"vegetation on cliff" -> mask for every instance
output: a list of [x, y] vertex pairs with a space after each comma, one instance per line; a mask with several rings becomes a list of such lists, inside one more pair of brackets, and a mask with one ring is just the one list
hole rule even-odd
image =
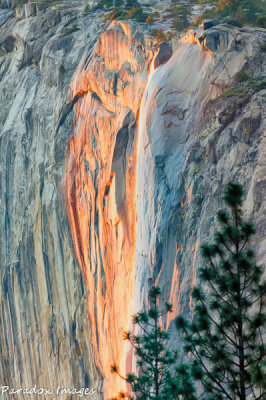
[[139, 22], [144, 22], [151, 23], [152, 17], [147, 11], [146, 13], [138, 0], [100, 0], [100, 1], [97, 7], [102, 8], [106, 10], [111, 10], [105, 15], [105, 20], [124, 19], [133, 19]]
[[[164, 18], [171, 20], [171, 29], [180, 32], [189, 27], [194, 25], [198, 25], [203, 19], [214, 19], [219, 23], [227, 23], [239, 26], [248, 25], [266, 28], [266, 19], [265, 4], [264, 0], [190, 0], [186, 2], [179, 0], [171, 0], [170, 4], [165, 9], [163, 13]], [[140, 23], [155, 24], [161, 23], [162, 15], [157, 9], [158, 2], [154, 2], [149, 5], [143, 5], [137, 0], [99, 0], [93, 7], [88, 4], [84, 7], [84, 13], [87, 14], [98, 10], [102, 10], [106, 12], [104, 21], [122, 19], [133, 19]], [[52, 5], [67, 3], [67, 0], [38, 0]], [[13, 0], [11, 5], [14, 7], [34, 0]], [[5, 6], [4, 2], [0, 0], [0, 6]]]
[[265, 28], [266, 26], [266, 21], [265, 4], [264, 0], [196, 0], [192, 2], [203, 6], [203, 13], [195, 20], [198, 22], [203, 19], [208, 18], [215, 18], [218, 22], [223, 23], [228, 23], [239, 26], [246, 25], [257, 26]]
[[[253, 0], [252, 2], [248, 0], [192, 0], [185, 2], [178, 0], [171, 0], [169, 8], [165, 10], [168, 18], [172, 21], [171, 25], [172, 29], [179, 31], [186, 29], [194, 23], [198, 25], [203, 19], [210, 18], [215, 18], [218, 23], [227, 23], [239, 26], [246, 25], [257, 26], [265, 28], [266, 22], [265, 4], [264, 0]], [[146, 6], [144, 7], [136, 0], [100, 0], [97, 7], [102, 8], [109, 11], [107, 19], [133, 18], [140, 22], [152, 23], [154, 21], [159, 21], [161, 17], [160, 13], [152, 11], [152, 8]], [[195, 16], [192, 11], [195, 6], [200, 6]]]
[[235, 76], [232, 86], [221, 87], [223, 91], [223, 93], [217, 97], [208, 101], [208, 105], [216, 102], [217, 99], [237, 96], [242, 96], [244, 95], [249, 96], [266, 88], [266, 83], [265, 76], [254, 76], [254, 71], [250, 70], [243, 69], [238, 72]]

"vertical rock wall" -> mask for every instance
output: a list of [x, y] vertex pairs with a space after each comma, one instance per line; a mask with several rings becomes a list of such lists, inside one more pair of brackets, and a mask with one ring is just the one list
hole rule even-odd
[[[135, 288], [135, 305], [138, 310], [143, 303], [151, 286], [159, 282], [163, 286], [168, 284], [164, 294], [170, 293], [169, 284], [176, 287], [176, 291], [171, 300], [177, 309], [179, 287], [172, 281], [176, 264], [177, 253], [181, 252], [182, 242], [176, 235], [177, 216], [184, 200], [180, 195], [180, 188], [182, 184], [182, 176], [188, 155], [195, 140], [203, 108], [207, 101], [215, 91], [215, 87], [210, 83], [209, 75], [213, 67], [212, 55], [207, 51], [203, 51], [199, 46], [192, 44], [179, 42], [171, 59], [154, 71], [146, 89], [140, 110], [139, 139], [137, 177], [137, 220], [136, 261], [135, 266], [137, 278]], [[194, 251], [198, 249], [197, 238], [194, 237]]]
[[106, 377], [105, 392], [107, 396], [116, 395], [124, 386], [120, 378], [110, 374], [110, 366], [115, 362], [121, 365], [121, 372], [125, 374], [125, 347], [123, 341], [123, 332], [128, 326], [133, 308], [134, 260], [135, 238], [136, 202], [136, 117], [146, 80], [146, 71], [152, 55], [149, 49], [149, 44], [135, 28], [119, 22], [113, 22], [99, 39], [91, 55], [77, 72], [71, 87], [71, 100], [75, 99], [75, 130], [69, 144], [69, 152], [67, 156], [65, 173], [66, 203], [73, 241], [78, 261], [83, 271], [88, 291], [88, 303], [89, 317], [92, 329], [92, 338], [95, 358], [98, 366]]
[[[64, 203], [62, 185], [65, 146], [73, 130], [73, 114], [68, 99], [69, 85], [78, 65], [98, 36], [100, 19], [96, 16], [82, 17], [83, 8], [73, 5], [66, 10], [58, 10], [51, 7], [46, 11], [22, 20], [16, 20], [13, 11], [0, 10], [0, 228], [1, 233], [0, 256], [0, 384], [15, 388], [30, 388], [34, 386], [57, 390], [57, 386], [68, 388], [95, 387], [97, 391], [95, 398], [102, 398], [102, 376], [94, 364], [87, 307], [87, 291], [83, 276], [75, 256]], [[80, 23], [80, 30], [74, 33], [65, 34], [65, 24], [69, 24], [69, 15]], [[16, 399], [31, 399], [32, 396], [17, 394]], [[3, 399], [11, 398], [5, 393]], [[36, 399], [45, 397], [36, 395]]]
[[[132, 368], [132, 353], [126, 354], [121, 339], [122, 330], [128, 327], [131, 312], [140, 310], [147, 303], [150, 286], [157, 283], [162, 289], [162, 302], [169, 301], [174, 305], [173, 317], [163, 322], [174, 333], [172, 319], [181, 313], [190, 318], [192, 310], [191, 291], [197, 279], [197, 269], [201, 262], [199, 248], [207, 239], [211, 239], [215, 228], [214, 215], [222, 204], [221, 198], [227, 182], [237, 180], [246, 186], [248, 218], [256, 190], [243, 172], [247, 161], [249, 174], [264, 174], [260, 153], [264, 149], [262, 120], [263, 84], [261, 89], [247, 88], [241, 96], [222, 95], [234, 83], [236, 74], [243, 69], [252, 67], [252, 72], [261, 82], [264, 72], [260, 66], [263, 32], [255, 31], [249, 36], [247, 32], [227, 27], [214, 28], [206, 33], [189, 34], [180, 41], [173, 42], [174, 53], [168, 62], [156, 68], [152, 62], [145, 92], [142, 97], [144, 80], [140, 91], [135, 85], [139, 80], [135, 71], [134, 83], [124, 76], [125, 65], [116, 60], [126, 60], [133, 65], [130, 70], [138, 71], [133, 60], [139, 59], [134, 46], [134, 57], [127, 49], [133, 33], [123, 24], [114, 23], [99, 41], [91, 57], [77, 74], [72, 86], [72, 98], [80, 98], [75, 108], [76, 128], [72, 139], [66, 169], [67, 205], [72, 234], [78, 259], [84, 273], [89, 293], [88, 308], [93, 331], [93, 343], [97, 362], [106, 377], [106, 394], [116, 394], [123, 384], [108, 377], [109, 365], [115, 360], [122, 367]], [[129, 108], [136, 115], [139, 106], [137, 130], [138, 142], [136, 147], [135, 129], [129, 131]], [[266, 259], [262, 243], [258, 249], [258, 262]], [[259, 217], [252, 211], [256, 221], [263, 220], [263, 206], [260, 206]], [[118, 49], [109, 54], [114, 42], [119, 43]], [[178, 347], [181, 343], [173, 337], [172, 346]], [[257, 242], [263, 233], [260, 223]], [[227, 153], [224, 142], [229, 146], [231, 153]], [[266, 191], [263, 182], [259, 190]], [[232, 99], [237, 106], [232, 107]], [[249, 141], [253, 134], [254, 142]]]
[[265, 263], [265, 191], [265, 118], [265, 83], [252, 88], [248, 83], [236, 84], [236, 74], [245, 69], [260, 82], [265, 81], [265, 56], [261, 47], [265, 39], [265, 31], [259, 30], [230, 28], [226, 25], [208, 31], [183, 37], [171, 59], [154, 73], [146, 89], [141, 108], [140, 145], [138, 155], [137, 178], [137, 217], [135, 307], [137, 311], [146, 302], [149, 287], [156, 282], [162, 289], [162, 304], [169, 300], [175, 307], [171, 318], [165, 321], [165, 325], [174, 336], [171, 345], [175, 347], [180, 345], [171, 319], [181, 313], [190, 318], [192, 313], [191, 292], [197, 278], [197, 270], [201, 264], [200, 246], [213, 238], [217, 223], [215, 217], [217, 211], [223, 206], [222, 195], [228, 182], [235, 181], [243, 184], [246, 192], [245, 211], [248, 218], [257, 225], [257, 234], [253, 244], [257, 254], [258, 263]]
[[[94, 399], [103, 398], [101, 378], [106, 377], [105, 395], [110, 396], [122, 388], [121, 382], [108, 376], [110, 364], [116, 360], [125, 370], [131, 367], [132, 354], [123, 347], [122, 332], [128, 326], [131, 314], [146, 304], [149, 288], [155, 281], [162, 289], [162, 302], [170, 300], [174, 305], [174, 316], [180, 313], [191, 316], [190, 292], [197, 278], [197, 269], [201, 262], [199, 251], [200, 245], [213, 236], [215, 225], [214, 214], [222, 206], [221, 195], [228, 181], [236, 180], [244, 184], [247, 195], [245, 206], [246, 213], [257, 225], [257, 235], [254, 243], [259, 262], [265, 262], [265, 88], [242, 90], [233, 96], [221, 96], [234, 81], [236, 73], [243, 69], [249, 70], [258, 78], [265, 78], [265, 53], [260, 49], [266, 35], [263, 30], [217, 27], [205, 32], [205, 38], [193, 35], [182, 42], [172, 42], [174, 53], [170, 60], [151, 73], [145, 93], [148, 66], [153, 57], [148, 39], [134, 26], [120, 22], [111, 24], [100, 37], [101, 16], [84, 16], [79, 4], [66, 9], [47, 9], [20, 21], [15, 19], [12, 11], [0, 12], [0, 225], [2, 234], [0, 252], [0, 382], [13, 387], [80, 387], [89, 386], [98, 389]], [[170, 319], [164, 322], [172, 333], [174, 325]], [[179, 341], [173, 340], [172, 345], [177, 346]]]

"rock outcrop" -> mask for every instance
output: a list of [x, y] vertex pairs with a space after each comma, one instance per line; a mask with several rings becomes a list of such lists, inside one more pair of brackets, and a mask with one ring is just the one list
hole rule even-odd
[[[121, 383], [109, 375], [109, 364], [118, 361], [125, 372], [131, 369], [133, 361], [132, 350], [123, 347], [121, 332], [129, 326], [131, 314], [148, 302], [148, 290], [155, 281], [162, 289], [162, 302], [170, 300], [174, 305], [174, 317], [178, 314], [191, 315], [191, 293], [201, 261], [199, 247], [212, 236], [216, 225], [215, 213], [222, 205], [221, 195], [228, 181], [236, 180], [244, 185], [246, 192], [245, 212], [257, 224], [257, 235], [253, 243], [259, 263], [266, 262], [265, 223], [266, 162], [265, 157], [265, 54], [261, 49], [266, 39], [265, 30], [219, 26], [175, 40], [154, 59], [150, 41], [142, 27], [117, 21], [103, 27], [101, 10], [89, 15], [83, 14], [84, 6], [70, 2], [67, 8], [49, 7], [16, 17], [13, 10], [0, 10], [0, 226], [3, 233], [0, 249], [0, 383], [12, 387], [74, 388], [91, 387], [96, 388], [95, 399], [104, 399], [102, 378], [105, 378], [105, 397], [117, 393]], [[236, 82], [237, 73], [245, 69], [254, 80]], [[164, 322], [170, 333], [174, 333], [173, 321], [169, 319]], [[172, 346], [178, 346], [179, 342], [173, 339]], [[19, 393], [18, 400], [28, 398]]]
[[[46, 11], [22, 20], [16, 20], [14, 10], [0, 10], [0, 193], [0, 217], [1, 235], [0, 258], [0, 383], [11, 388], [31, 388], [36, 384], [37, 388], [72, 388], [93, 387], [97, 389], [96, 399], [101, 397], [102, 377], [93, 360], [87, 305], [87, 294], [86, 285], [74, 253], [63, 197], [62, 182], [65, 161], [64, 154], [67, 143], [72, 133], [73, 119], [72, 105], [68, 103], [69, 86], [78, 66], [98, 37], [102, 28], [101, 19], [98, 15], [84, 16], [80, 4], [72, 4], [71, 8], [58, 10], [52, 6]], [[19, 394], [15, 398], [31, 399], [33, 397]], [[70, 28], [76, 24], [80, 30], [71, 33]], [[8, 394], [4, 394], [3, 399], [9, 398]], [[35, 395], [35, 399], [45, 397]]]

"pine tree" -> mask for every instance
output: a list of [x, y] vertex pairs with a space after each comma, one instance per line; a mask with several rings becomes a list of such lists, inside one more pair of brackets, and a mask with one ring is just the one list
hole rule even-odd
[[165, 42], [167, 40], [167, 36], [163, 30], [162, 27], [157, 31], [156, 36], [157, 43], [158, 42]]
[[124, 4], [124, 0], [115, 0], [114, 4], [116, 8], [122, 8]]
[[[203, 15], [198, 19], [214, 18], [218, 21], [224, 23], [228, 23], [233, 25], [240, 26], [243, 24], [248, 25], [263, 26], [263, 20], [265, 17], [265, 0], [210, 0], [208, 1], [214, 7], [206, 9]], [[198, 2], [202, 4], [206, 4], [206, 0], [198, 0]]]
[[194, 387], [190, 380], [187, 366], [184, 364], [177, 366], [177, 351], [168, 351], [167, 346], [169, 335], [161, 326], [162, 318], [172, 311], [172, 305], [168, 303], [165, 304], [165, 310], [161, 312], [158, 305], [161, 292], [159, 288], [153, 287], [149, 293], [150, 297], [151, 307], [148, 311], [142, 311], [133, 316], [133, 324], [137, 326], [141, 331], [141, 335], [134, 335], [130, 332], [124, 332], [124, 339], [130, 342], [135, 351], [138, 374], [131, 373], [125, 378], [120, 374], [118, 365], [111, 365], [111, 372], [117, 374], [129, 384], [131, 388], [131, 394], [120, 392], [118, 396], [119, 399], [142, 400], [195, 400], [194, 393]]
[[199, 271], [199, 281], [203, 288], [208, 290], [205, 295], [201, 287], [196, 287], [193, 292], [195, 317], [190, 325], [180, 316], [176, 321], [177, 328], [183, 331], [186, 345], [185, 350], [191, 352], [193, 377], [201, 382], [203, 390], [202, 399], [219, 400], [225, 399], [232, 400], [266, 400], [266, 373], [265, 346], [263, 342], [263, 334], [265, 334], [265, 301], [266, 285], [263, 279], [263, 267], [256, 264], [254, 251], [249, 248], [250, 239], [255, 232], [253, 225], [244, 221], [241, 208], [243, 200], [243, 187], [237, 184], [229, 183], [224, 196], [224, 200], [230, 211], [220, 211], [217, 215], [221, 230], [216, 233], [214, 244], [202, 246], [202, 254], [207, 262]]

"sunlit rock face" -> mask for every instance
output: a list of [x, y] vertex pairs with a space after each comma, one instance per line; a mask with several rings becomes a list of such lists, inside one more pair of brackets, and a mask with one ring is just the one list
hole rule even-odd
[[[166, 300], [174, 304], [174, 314], [164, 322], [172, 335], [171, 347], [179, 346], [172, 319], [181, 312], [190, 318], [192, 310], [190, 295], [197, 278], [197, 270], [201, 263], [200, 245], [213, 236], [215, 225], [214, 215], [222, 205], [221, 197], [227, 182], [236, 180], [244, 184], [246, 192], [245, 212], [257, 224], [257, 235], [254, 244], [259, 262], [265, 262], [265, 106], [265, 90], [251, 90], [232, 97], [217, 97], [233, 83], [236, 73], [243, 69], [252, 70], [255, 76], [265, 76], [265, 54], [260, 50], [265, 38], [264, 30], [240, 29], [225, 26], [201, 32], [176, 40], [153, 62], [150, 40], [144, 36], [140, 27], [119, 22], [103, 27], [101, 14], [83, 15], [83, 6], [71, 2], [66, 9], [37, 10], [29, 14], [23, 12], [16, 21], [14, 11], [0, 11], [0, 223], [2, 233], [0, 256], [0, 382], [16, 388], [33, 386], [55, 388], [59, 385], [67, 388], [96, 387], [95, 400], [106, 398], [123, 388], [123, 383], [110, 376], [109, 369], [113, 362], [119, 363], [123, 373], [132, 369], [132, 353], [123, 346], [122, 333], [129, 325], [131, 314], [148, 304], [148, 289], [156, 282], [162, 289], [161, 305]], [[72, 33], [70, 28], [74, 23], [80, 30]], [[17, 395], [18, 400], [28, 397]]]
[[91, 326], [94, 352], [97, 365], [106, 378], [105, 390], [106, 396], [114, 395], [124, 388], [120, 378], [110, 374], [110, 366], [116, 361], [121, 367], [121, 372], [125, 375], [125, 346], [123, 342], [123, 332], [128, 326], [133, 308], [134, 262], [136, 207], [136, 145], [137, 141], [136, 118], [145, 86], [148, 66], [152, 56], [149, 43], [134, 27], [118, 22], [113, 22], [101, 36], [91, 54], [78, 70], [71, 86], [70, 101], [76, 101], [74, 108], [75, 116], [75, 129], [69, 143], [69, 151], [66, 162], [65, 181], [66, 204], [72, 236], [77, 258], [84, 274], [88, 292], [88, 307]]
[[[169, 300], [174, 306], [174, 314], [163, 323], [174, 334], [172, 321], [180, 312], [190, 317], [192, 311], [191, 292], [197, 277], [197, 269], [201, 262], [199, 248], [214, 232], [214, 215], [222, 204], [221, 195], [228, 181], [236, 179], [252, 190], [248, 181], [241, 177], [241, 169], [235, 152], [231, 163], [223, 160], [228, 170], [214, 186], [200, 186], [206, 181], [212, 182], [206, 165], [219, 162], [205, 155], [194, 163], [193, 158], [199, 147], [213, 151], [212, 133], [216, 132], [222, 138], [229, 121], [236, 126], [241, 119], [255, 118], [256, 122], [247, 122], [249, 135], [253, 130], [259, 142], [262, 133], [261, 118], [262, 108], [261, 93], [254, 95], [254, 105], [250, 95], [243, 100], [238, 99], [241, 108], [231, 107], [232, 98], [222, 97], [214, 101], [234, 80], [236, 73], [245, 68], [252, 68], [256, 75], [263, 73], [260, 69], [262, 30], [251, 34], [227, 27], [214, 28], [207, 34], [216, 39], [212, 46], [205, 32], [191, 33], [172, 43], [173, 52], [161, 64], [157, 55], [149, 66], [145, 92], [145, 79], [136, 71], [146, 69], [152, 55], [141, 47], [135, 48], [134, 32], [124, 24], [114, 22], [101, 37], [91, 55], [81, 67], [72, 83], [70, 99], [78, 100], [75, 106], [75, 128], [66, 162], [65, 179], [67, 206], [73, 240], [78, 260], [84, 273], [89, 295], [88, 304], [96, 362], [106, 379], [105, 393], [107, 397], [123, 387], [123, 383], [109, 377], [109, 366], [114, 361], [118, 362], [123, 372], [132, 368], [132, 354], [122, 346], [122, 331], [128, 327], [130, 315], [148, 303], [148, 293], [151, 286], [157, 283], [162, 289], [162, 303]], [[216, 104], [229, 109], [223, 117], [216, 118], [211, 112]], [[125, 59], [134, 73], [134, 81], [125, 74]], [[251, 103], [256, 110], [255, 115], [243, 107]], [[252, 172], [257, 169], [256, 155], [250, 166]], [[230, 146], [240, 145], [233, 135]], [[172, 346], [179, 346], [179, 342], [173, 337]], [[217, 147], [226, 139], [217, 139]], [[260, 257], [265, 257], [265, 252], [260, 250]], [[220, 157], [228, 157], [221, 150]], [[137, 126], [134, 118], [138, 113]]]

